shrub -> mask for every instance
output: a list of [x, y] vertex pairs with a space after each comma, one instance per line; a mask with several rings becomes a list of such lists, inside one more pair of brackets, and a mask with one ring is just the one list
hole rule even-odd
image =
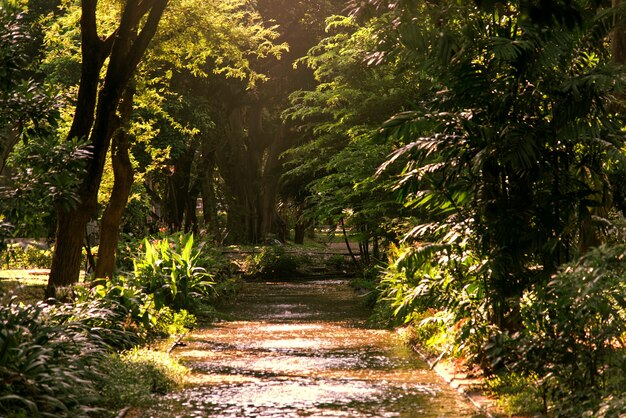
[[107, 357], [102, 363], [103, 374], [97, 385], [104, 406], [110, 409], [133, 405], [148, 405], [151, 401], [151, 396], [155, 394], [163, 394], [182, 387], [184, 376], [188, 373], [188, 369], [182, 365], [176, 360], [165, 353], [143, 348], [136, 348], [120, 354], [113, 354]]
[[[187, 370], [165, 354], [145, 349], [134, 349], [122, 354], [113, 354], [113, 348], [132, 346], [139, 341], [134, 326], [129, 326], [127, 310], [114, 299], [101, 298], [85, 302], [48, 306], [43, 304], [23, 306], [16, 303], [14, 298], [7, 306], [0, 306], [0, 323], [4, 324], [0, 332], [0, 416], [14, 417], [23, 416], [76, 417], [104, 414], [106, 409], [143, 402], [152, 394], [165, 392], [180, 386]], [[193, 319], [186, 313], [173, 314], [173, 323], [188, 325]]]
[[52, 261], [52, 250], [42, 248], [30, 244], [23, 248], [20, 244], [11, 244], [6, 249], [2, 257], [4, 268], [49, 268]]
[[297, 257], [287, 254], [282, 246], [265, 246], [261, 248], [260, 252], [248, 258], [247, 263], [247, 274], [256, 277], [272, 277], [276, 278], [281, 277], [286, 277], [292, 275], [297, 274], [298, 262]]
[[166, 305], [174, 309], [192, 308], [208, 298], [213, 290], [215, 282], [205, 268], [198, 265], [203, 244], [194, 246], [194, 234], [176, 234], [166, 238], [153, 240], [145, 239], [142, 244], [144, 249], [142, 254], [134, 260], [134, 283], [142, 288], [145, 293], [154, 295], [154, 300], [157, 310]]
[[15, 416], [26, 415], [69, 416], [86, 416], [94, 410], [86, 406], [93, 404], [97, 394], [93, 383], [96, 373], [97, 364], [107, 350], [97, 335], [92, 335], [87, 324], [77, 321], [67, 321], [65, 312], [60, 313], [54, 308], [50, 308], [42, 304], [21, 306], [13, 300], [6, 306], [0, 306], [0, 323], [4, 324], [0, 332], [0, 415]]
[[[546, 408], [550, 408], [552, 415], [569, 416], [580, 415], [582, 411], [592, 411], [600, 410], [602, 402], [612, 396], [619, 398], [626, 395], [626, 352], [623, 345], [623, 337], [626, 333], [626, 244], [594, 248], [575, 263], [564, 266], [545, 286], [537, 286], [525, 295], [522, 305], [523, 331], [514, 337], [511, 345], [516, 348], [517, 358], [516, 369], [522, 373], [532, 373], [539, 376], [538, 384], [546, 399]], [[604, 402], [616, 409], [616, 402]]]
[[537, 416], [543, 412], [543, 401], [540, 392], [536, 386], [536, 376], [526, 376], [514, 373], [504, 373], [506, 374], [496, 375], [486, 380], [485, 384], [489, 392], [497, 396], [497, 403], [504, 412], [511, 416]]
[[79, 285], [74, 288], [75, 294], [74, 306], [79, 309], [83, 306], [98, 306], [110, 313], [110, 315], [100, 315], [96, 312], [90, 311], [84, 321], [92, 323], [95, 331], [101, 333], [107, 344], [116, 349], [125, 349], [130, 348], [160, 333], [158, 318], [158, 312], [154, 307], [151, 295], [147, 295], [127, 281], [124, 277], [117, 277], [111, 280], [97, 280], [90, 289]]
[[387, 304], [392, 310], [392, 314], [398, 323], [414, 324], [420, 327], [429, 327], [433, 320], [439, 322], [444, 318], [450, 335], [455, 342], [450, 349], [450, 354], [464, 356], [471, 361], [485, 362], [483, 348], [494, 330], [490, 323], [483, 278], [485, 264], [470, 251], [461, 246], [440, 244], [427, 244], [420, 246], [403, 246], [390, 248], [388, 265], [382, 276], [379, 287], [381, 304]]
[[158, 328], [163, 330], [168, 335], [173, 335], [182, 334], [193, 328], [197, 322], [196, 316], [183, 309], [179, 311], [175, 311], [167, 307], [163, 307], [158, 313]]
[[145, 293], [142, 289], [134, 285], [133, 279], [119, 276], [109, 280], [100, 279], [93, 283], [91, 289], [80, 286], [76, 287], [76, 299], [77, 307], [88, 302], [98, 301], [101, 305], [108, 305], [110, 310], [117, 312], [117, 320], [104, 324], [99, 324], [97, 328], [110, 333], [109, 338], [115, 336], [115, 329], [123, 331], [123, 335], [128, 332], [135, 338], [129, 341], [107, 341], [110, 345], [118, 349], [129, 348], [158, 336], [166, 336], [183, 333], [194, 326], [196, 322], [196, 317], [184, 309], [176, 311], [166, 305], [157, 310], [153, 295]]

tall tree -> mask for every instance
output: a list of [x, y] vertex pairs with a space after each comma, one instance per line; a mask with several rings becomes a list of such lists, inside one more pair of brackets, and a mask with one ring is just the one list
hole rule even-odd
[[[216, 150], [216, 163], [224, 180], [225, 200], [228, 206], [227, 217], [228, 242], [261, 242], [272, 232], [280, 239], [286, 238], [286, 224], [277, 211], [282, 176], [284, 172], [282, 153], [300, 142], [292, 123], [281, 120], [279, 115], [288, 105], [287, 97], [294, 91], [305, 88], [312, 88], [315, 83], [310, 70], [304, 66], [294, 69], [292, 64], [298, 59], [324, 35], [325, 18], [338, 10], [343, 2], [322, 0], [308, 2], [258, 1], [259, 12], [266, 18], [278, 22], [279, 40], [289, 43], [289, 50], [279, 62], [266, 61], [258, 63], [270, 79], [252, 91], [232, 90], [223, 110], [227, 127]], [[241, 174], [241, 166], [248, 168]]]
[[384, 131], [397, 140], [398, 150], [391, 155], [388, 166], [401, 157], [409, 160], [397, 186], [406, 204], [425, 213], [407, 239], [429, 240], [448, 245], [471, 242], [472, 251], [486, 262], [474, 284], [486, 293], [484, 310], [493, 326], [515, 330], [517, 308], [524, 289], [545, 283], [559, 265], [572, 259], [597, 241], [591, 238], [601, 230], [593, 215], [600, 215], [599, 208], [611, 207], [620, 184], [612, 179], [612, 174], [624, 170], [622, 115], [608, 111], [612, 99], [621, 87], [615, 80], [623, 76], [622, 69], [614, 67], [606, 40], [615, 23], [623, 20], [623, 11], [598, 8], [588, 2], [555, 1], [537, 3], [529, 1], [492, 3], [480, 7], [450, 1], [440, 4], [376, 1], [397, 25], [380, 33], [380, 44], [389, 48], [378, 55], [383, 60], [400, 58], [406, 65], [425, 70], [438, 93], [386, 122]]
[[371, 53], [376, 47], [376, 38], [372, 36], [378, 25], [385, 27], [389, 23], [383, 19], [361, 26], [352, 17], [334, 16], [327, 20], [327, 37], [308, 52], [307, 56], [299, 61], [299, 65], [306, 65], [312, 69], [318, 84], [313, 90], [302, 90], [291, 95], [292, 106], [283, 115], [294, 120], [308, 139], [287, 153], [289, 158], [286, 164], [289, 169], [285, 176], [285, 187], [306, 206], [304, 216], [326, 222], [342, 223], [352, 229], [360, 243], [363, 260], [367, 261], [371, 243], [375, 248], [380, 237], [395, 239], [392, 220], [399, 215], [400, 206], [390, 191], [379, 181], [373, 182], [369, 179], [391, 150], [391, 145], [378, 138], [379, 127], [388, 118], [410, 105], [414, 97], [424, 89], [416, 76], [392, 61], [376, 66], [368, 64]]
[[[98, 0], [82, 0], [80, 25], [81, 31], [81, 75], [75, 111], [68, 138], [88, 138], [92, 154], [87, 167], [87, 173], [78, 191], [79, 203], [70, 210], [58, 206], [55, 247], [46, 296], [54, 297], [56, 288], [78, 281], [80, 269], [82, 244], [86, 225], [96, 211], [98, 191], [108, 150], [117, 122], [116, 113], [121, 96], [154, 35], [169, 0], [129, 0], [123, 4], [117, 28], [105, 37], [99, 33], [97, 16]], [[109, 59], [104, 81], [100, 84], [100, 78], [104, 63]]]

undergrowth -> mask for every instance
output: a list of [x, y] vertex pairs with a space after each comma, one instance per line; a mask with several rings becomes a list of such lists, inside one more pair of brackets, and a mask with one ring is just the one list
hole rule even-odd
[[163, 395], [169, 392], [182, 388], [189, 370], [172, 357], [161, 351], [156, 351], [146, 348], [135, 348], [127, 352], [111, 354], [103, 360], [101, 367], [104, 372], [103, 377], [97, 384], [101, 398], [106, 400], [106, 406], [110, 409], [119, 409], [130, 405], [144, 407], [150, 406], [153, 401], [153, 395]]
[[214, 304], [223, 297], [231, 297], [236, 291], [238, 281], [227, 263], [213, 251], [203, 249], [204, 244], [189, 234], [176, 234], [155, 239], [147, 239], [133, 248], [139, 249], [132, 258], [134, 269], [127, 274], [115, 276], [111, 279], [92, 279], [73, 287], [56, 289], [57, 297], [68, 302], [50, 301], [24, 305], [14, 296], [0, 311], [0, 416], [13, 417], [35, 416], [58, 417], [112, 416], [120, 407], [149, 405], [151, 397], [164, 394], [181, 387], [188, 370], [164, 353], [140, 347], [157, 338], [183, 334], [197, 324], [197, 314], [205, 319], [216, 315]]

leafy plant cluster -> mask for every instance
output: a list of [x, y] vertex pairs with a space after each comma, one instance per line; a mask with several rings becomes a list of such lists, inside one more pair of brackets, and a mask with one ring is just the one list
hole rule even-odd
[[[121, 393], [116, 393], [113, 387], [121, 369], [123, 377], [133, 375], [137, 385], [144, 381], [144, 394], [155, 393], [150, 387], [156, 382], [162, 382], [154, 388], [179, 383], [180, 365], [175, 372], [154, 364], [130, 370], [127, 366], [138, 362], [131, 354], [117, 355], [116, 350], [134, 345], [140, 340], [127, 320], [127, 310], [124, 306], [105, 299], [49, 306], [43, 303], [25, 306], [17, 303], [15, 299], [0, 308], [0, 320], [3, 325], [0, 336], [0, 413], [4, 416], [13, 417], [30, 415], [58, 417], [106, 415], [108, 408], [117, 407], [126, 400]], [[113, 364], [119, 365], [114, 370], [107, 367]], [[147, 381], [150, 373], [155, 377]]]
[[167, 306], [177, 309], [188, 308], [193, 304], [200, 303], [211, 295], [215, 282], [205, 267], [200, 266], [198, 262], [203, 245], [194, 246], [194, 236], [190, 234], [178, 234], [152, 241], [147, 238], [143, 240], [141, 257], [134, 260], [134, 283], [145, 293], [153, 295], [156, 309]]
[[38, 137], [16, 147], [8, 158], [8, 163], [12, 171], [10, 180], [5, 187], [0, 187], [0, 200], [3, 204], [3, 212], [13, 223], [12, 236], [25, 237], [49, 237], [52, 233], [55, 207], [65, 209], [75, 207], [78, 202], [76, 188], [85, 173], [86, 161], [91, 155], [90, 148], [82, 141], [76, 140], [60, 142], [57, 136], [49, 134]]
[[263, 246], [259, 252], [248, 257], [246, 261], [246, 274], [252, 277], [262, 278], [266, 278], [270, 277], [275, 278], [288, 277], [298, 273], [298, 269], [302, 266], [303, 258], [295, 255], [287, 254], [285, 250], [282, 246]]
[[227, 298], [235, 292], [238, 282], [230, 273], [229, 266], [220, 254], [206, 248], [204, 242], [196, 240], [193, 234], [178, 233], [157, 238], [148, 238], [128, 244], [127, 250], [132, 252], [132, 257], [127, 252], [122, 259], [132, 258], [133, 270], [109, 279], [97, 279], [85, 287], [76, 287], [75, 291], [78, 301], [106, 300], [124, 307], [129, 315], [127, 321], [144, 340], [160, 334], [173, 334], [182, 332], [195, 324], [195, 314], [213, 314], [212, 306], [220, 298]]
[[516, 356], [511, 368], [519, 373], [531, 373], [538, 377], [535, 383], [540, 390], [545, 401], [545, 411], [557, 416], [569, 416], [578, 415], [581, 409], [591, 415], [602, 410], [603, 416], [615, 416], [626, 413], [623, 403], [608, 402], [611, 398], [623, 399], [626, 394], [626, 377], [623, 371], [626, 366], [626, 349], [624, 338], [626, 331], [626, 245], [621, 245], [595, 247], [577, 261], [563, 266], [545, 286], [536, 286], [525, 293], [521, 305], [522, 329], [505, 342]]
[[29, 244], [24, 247], [18, 244], [11, 244], [13, 245], [8, 245], [6, 250], [0, 253], [0, 256], [3, 261], [2, 268], [49, 268], [51, 262], [52, 254], [50, 250], [34, 245]]
[[132, 269], [128, 276], [130, 281], [145, 293], [153, 295], [157, 308], [167, 306], [175, 310], [180, 309], [196, 310], [233, 295], [236, 291], [238, 283], [233, 266], [220, 251], [203, 240], [195, 237], [193, 233], [178, 232], [138, 241], [130, 237], [121, 246], [120, 266], [122, 271], [132, 265]]
[[57, 416], [89, 416], [103, 414], [107, 408], [115, 408], [143, 402], [153, 393], [163, 393], [181, 383], [185, 369], [157, 353], [134, 347], [160, 336], [184, 333], [196, 323], [195, 313], [206, 314], [219, 295], [228, 295], [235, 290], [235, 282], [226, 273], [227, 264], [190, 234], [179, 233], [154, 239], [146, 238], [136, 245], [133, 272], [108, 279], [98, 279], [77, 286], [67, 292], [72, 302], [49, 306], [42, 304], [22, 306], [14, 301], [0, 309], [0, 321], [6, 325], [0, 332], [0, 413], [15, 416], [26, 414]]
[[[490, 323], [488, 303], [485, 297], [485, 286], [486, 262], [476, 257], [466, 244], [450, 243], [419, 246], [403, 245], [391, 248], [389, 252], [390, 262], [379, 281], [379, 300], [381, 304], [389, 306], [391, 316], [399, 319], [406, 324], [413, 324], [417, 327], [415, 338], [429, 349], [434, 349], [452, 355], [465, 357], [469, 361], [486, 364], [488, 361], [482, 348], [484, 336], [490, 335], [493, 327]], [[442, 329], [446, 335], [442, 337]]]

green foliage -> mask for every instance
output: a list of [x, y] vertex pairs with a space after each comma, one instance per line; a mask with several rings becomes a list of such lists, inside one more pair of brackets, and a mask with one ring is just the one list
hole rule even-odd
[[74, 290], [75, 294], [75, 303], [80, 304], [97, 302], [117, 312], [119, 323], [100, 324], [100, 327], [131, 332], [133, 336], [133, 340], [112, 345], [120, 349], [129, 348], [154, 336], [162, 333], [169, 327], [170, 323], [165, 315], [165, 322], [160, 321], [159, 311], [155, 306], [152, 295], [146, 293], [129, 279], [120, 276], [110, 280], [99, 280], [91, 284], [91, 287], [76, 286]]
[[465, 356], [468, 360], [483, 361], [481, 349], [494, 330], [489, 321], [489, 310], [486, 303], [483, 277], [486, 269], [486, 264], [475, 256], [464, 244], [452, 243], [446, 244], [423, 244], [419, 246], [409, 246], [391, 247], [389, 255], [389, 263], [381, 279], [379, 287], [381, 303], [390, 305], [393, 315], [400, 323], [413, 324], [425, 334], [420, 340], [425, 341], [437, 333], [429, 329], [431, 323], [445, 325], [448, 329], [448, 334], [455, 343], [445, 349], [448, 353]]
[[[178, 257], [182, 256], [182, 242], [192, 245], [191, 258], [186, 261], [179, 261], [180, 265], [176, 269], [184, 270], [183, 265], [189, 267], [193, 277], [190, 282], [197, 289], [190, 289], [187, 283], [187, 292], [198, 293], [202, 296], [186, 307], [195, 313], [207, 310], [209, 305], [214, 303], [218, 300], [225, 300], [234, 295], [239, 287], [236, 272], [237, 267], [230, 262], [219, 249], [214, 247], [204, 240], [180, 233], [171, 235], [162, 234], [157, 237], [147, 239], [151, 248], [150, 263], [146, 257], [146, 239], [137, 239], [134, 235], [124, 234], [119, 244], [117, 257], [118, 271], [126, 272], [122, 279], [130, 285], [138, 288], [150, 295], [152, 287], [159, 289], [158, 293], [162, 299], [159, 303], [170, 300], [168, 285], [169, 278], [165, 277], [158, 278], [158, 274], [165, 276], [169, 275], [171, 271], [170, 265], [177, 257], [168, 253], [173, 252], [178, 253]], [[170, 258], [170, 264], [165, 265], [159, 261], [161, 250]], [[154, 274], [154, 285], [148, 282], [147, 277]], [[139, 268], [140, 278], [135, 275], [135, 265]], [[167, 305], [175, 311], [180, 308], [171, 305]], [[188, 283], [187, 278], [177, 279]], [[185, 299], [184, 295], [178, 295], [179, 299]], [[148, 275], [142, 276], [144, 269]], [[158, 285], [159, 279], [164, 281]], [[179, 274], [187, 274], [185, 271]]]
[[410, 73], [401, 73], [393, 61], [377, 67], [368, 67], [364, 62], [375, 45], [374, 33], [378, 27], [388, 23], [381, 20], [362, 26], [354, 19], [343, 16], [333, 16], [327, 20], [327, 37], [297, 62], [312, 69], [318, 84], [315, 89], [296, 92], [290, 96], [291, 107], [284, 112], [283, 117], [294, 121], [305, 134], [306, 142], [286, 152], [285, 193], [300, 202], [305, 202], [304, 218], [324, 222], [338, 223], [343, 219], [361, 243], [368, 243], [371, 239], [386, 235], [396, 238], [394, 231], [389, 231], [387, 225], [402, 209], [383, 181], [377, 183], [371, 179], [376, 167], [383, 163], [391, 149], [390, 144], [377, 140], [380, 123], [408, 104], [404, 101], [420, 87]]
[[[29, 25], [29, 18], [22, 2], [16, 2], [3, 0], [0, 4], [0, 173], [6, 173], [6, 168], [11, 165], [9, 158], [12, 152], [23, 143], [28, 143], [27, 147], [35, 149], [40, 142], [47, 143], [43, 148], [48, 148], [50, 139], [56, 127], [59, 99], [31, 78], [36, 74], [30, 50], [33, 46], [32, 29]], [[48, 194], [53, 192], [58, 200], [64, 200], [50, 185], [58, 187], [60, 182], [49, 177], [44, 180], [40, 175], [40, 167], [36, 167], [27, 175], [23, 175], [28, 168], [14, 163], [11, 178], [0, 185], [0, 217], [5, 226], [12, 226], [9, 232], [6, 227], [0, 232], [1, 236], [16, 233], [22, 236], [40, 235], [40, 212], [46, 212], [46, 205], [37, 203], [42, 200], [49, 202]], [[36, 199], [31, 195], [22, 199], [19, 192], [22, 181], [29, 185], [39, 184], [41, 188], [36, 192]], [[48, 182], [49, 186], [44, 186], [43, 182]], [[57, 158], [51, 154], [53, 161]]]
[[10, 187], [0, 191], [0, 200], [5, 203], [3, 210], [9, 220], [16, 226], [12, 234], [19, 236], [39, 236], [48, 237], [50, 233], [50, 223], [54, 222], [53, 213], [54, 208], [67, 209], [73, 207], [78, 203], [77, 187], [84, 175], [87, 160], [92, 153], [83, 141], [76, 140], [59, 142], [57, 137], [49, 135], [31, 139], [28, 143], [17, 147], [11, 155], [8, 164], [12, 171]]
[[[602, 43], [588, 43], [588, 37], [596, 28], [594, 18], [575, 29], [557, 25], [547, 33], [525, 21], [521, 11], [513, 6], [506, 12], [483, 12], [471, 6], [453, 6], [450, 12], [473, 16], [463, 24], [461, 19], [443, 28], [442, 39], [437, 40], [438, 28], [408, 23], [398, 29], [406, 46], [397, 51], [401, 59], [424, 58], [424, 64], [436, 77], [440, 96], [418, 110], [400, 113], [386, 123], [383, 128], [400, 145], [383, 169], [402, 157], [410, 159], [396, 185], [406, 205], [421, 211], [440, 225], [468, 224], [474, 233], [474, 251], [490, 261], [492, 271], [485, 290], [494, 310], [494, 321], [501, 327], [508, 308], [506, 299], [519, 296], [543, 271], [547, 276], [558, 265], [593, 243], [598, 231], [590, 227], [592, 215], [601, 217], [606, 204], [602, 191], [617, 188], [609, 180], [609, 167], [623, 167], [624, 158], [620, 151], [625, 139], [619, 132], [620, 118], [606, 111], [606, 104], [615, 88], [613, 81], [619, 74], [611, 64]], [[424, 6], [426, 16], [435, 18], [438, 9]], [[412, 233], [410, 238], [423, 239], [423, 235]]]
[[622, 343], [623, 337], [626, 333], [626, 307], [624, 278], [626, 274], [626, 246], [622, 245], [604, 246], [593, 249], [577, 262], [565, 266], [544, 286], [537, 286], [526, 293], [521, 307], [524, 329], [509, 342], [517, 357], [516, 368], [522, 372], [531, 372], [539, 376], [538, 385], [547, 398], [552, 414], [562, 416], [576, 415], [582, 410], [597, 410], [603, 397], [613, 396], [619, 398], [625, 396], [626, 378], [623, 372], [626, 362], [626, 354]]
[[194, 247], [194, 234], [175, 234], [162, 239], [151, 240], [146, 238], [142, 243], [143, 251], [139, 258], [134, 260], [134, 281], [145, 293], [153, 295], [156, 308], [159, 309], [164, 306], [168, 306], [174, 309], [191, 308], [208, 299], [213, 290], [215, 282], [207, 269], [198, 265], [198, 261], [201, 255], [203, 243]]
[[536, 386], [536, 377], [531, 378], [521, 375], [513, 373], [505, 373], [505, 374], [493, 376], [485, 381], [487, 390], [497, 397], [497, 405], [507, 414], [511, 416], [536, 416], [540, 414], [544, 411], [543, 399], [539, 390]]
[[[84, 308], [79, 308], [71, 313], [68, 307], [50, 308], [43, 304], [20, 306], [14, 300], [7, 305], [0, 307], [0, 321], [3, 325], [0, 336], [0, 413], [12, 416], [26, 415], [71, 416], [86, 416], [94, 410], [86, 405], [92, 405], [97, 393], [93, 383], [96, 378], [96, 367], [107, 350], [107, 345], [97, 332], [93, 332], [90, 323], [84, 321]], [[110, 319], [110, 312], [93, 306], [89, 314], [103, 315]]]
[[[26, 416], [79, 417], [105, 414], [106, 410], [146, 402], [149, 395], [179, 388], [186, 369], [164, 354], [145, 349], [137, 349], [121, 354], [111, 354], [114, 348], [132, 347], [139, 342], [135, 328], [127, 319], [127, 309], [110, 299], [101, 298], [85, 302], [50, 306], [43, 304], [22, 306], [13, 300], [8, 305], [0, 306], [0, 321], [3, 325], [0, 335], [0, 415], [11, 417]], [[175, 321], [189, 324], [190, 318], [187, 314]]]
[[251, 86], [266, 77], [253, 68], [254, 60], [280, 55], [288, 49], [287, 44], [275, 44], [278, 34], [275, 27], [268, 27], [252, 3], [247, 0], [210, 1], [184, 0], [169, 8], [163, 17], [161, 33], [155, 38], [155, 57], [169, 62], [173, 68], [189, 70], [194, 76], [207, 77], [209, 73], [222, 74], [229, 78], [248, 79]]
[[[511, 363], [511, 349], [517, 345], [511, 336], [525, 327], [519, 313], [524, 292], [545, 287], [558, 266], [583, 255], [606, 239], [611, 209], [622, 201], [625, 165], [622, 113], [613, 111], [613, 97], [622, 91], [623, 69], [613, 64], [606, 40], [614, 24], [623, 19], [623, 10], [611, 10], [585, 2], [568, 2], [578, 19], [556, 18], [538, 19], [526, 9], [530, 2], [505, 2], [489, 9], [462, 2], [375, 2], [374, 9], [361, 9], [361, 23], [372, 32], [371, 40], [377, 44], [368, 55], [373, 74], [380, 68], [403, 68], [408, 79], [421, 86], [397, 113], [382, 125], [382, 132], [394, 149], [377, 171], [379, 176], [394, 175], [393, 187], [408, 216], [398, 221], [404, 235], [402, 251], [394, 253], [381, 283], [382, 297], [401, 321], [421, 321], [430, 308], [451, 318], [450, 327], [456, 338], [456, 348], [491, 372]], [[544, 370], [540, 378], [551, 379], [552, 370]], [[379, 184], [389, 184], [389, 177], [378, 177]]]
[[32, 133], [36, 132], [48, 122], [53, 121], [55, 114], [55, 102], [38, 83], [29, 78], [32, 74], [31, 57], [28, 50], [32, 41], [32, 36], [27, 19], [27, 13], [18, 2], [3, 0], [0, 5], [0, 168], [3, 168], [6, 156], [14, 144], [9, 139], [11, 130], [15, 130], [18, 136], [28, 131]]
[[277, 278], [293, 276], [297, 271], [300, 264], [297, 256], [286, 253], [284, 247], [280, 246], [263, 246], [259, 252], [248, 257], [247, 262], [246, 274], [254, 277]]
[[28, 244], [25, 248], [18, 244], [8, 245], [7, 250], [0, 252], [0, 256], [3, 261], [2, 268], [15, 268], [22, 269], [45, 268], [49, 268], [52, 260], [52, 254], [51, 250], [39, 247], [40, 246]]
[[158, 313], [158, 320], [159, 328], [163, 328], [166, 335], [180, 335], [185, 333], [196, 326], [197, 322], [196, 316], [183, 309], [175, 311], [167, 307], [162, 307]]
[[98, 384], [98, 389], [107, 409], [117, 409], [129, 406], [149, 406], [153, 401], [152, 396], [164, 394], [182, 387], [184, 376], [188, 373], [188, 369], [183, 366], [170, 356], [165, 353], [144, 348], [137, 348], [120, 354], [113, 354], [104, 359], [101, 365], [103, 375]]

